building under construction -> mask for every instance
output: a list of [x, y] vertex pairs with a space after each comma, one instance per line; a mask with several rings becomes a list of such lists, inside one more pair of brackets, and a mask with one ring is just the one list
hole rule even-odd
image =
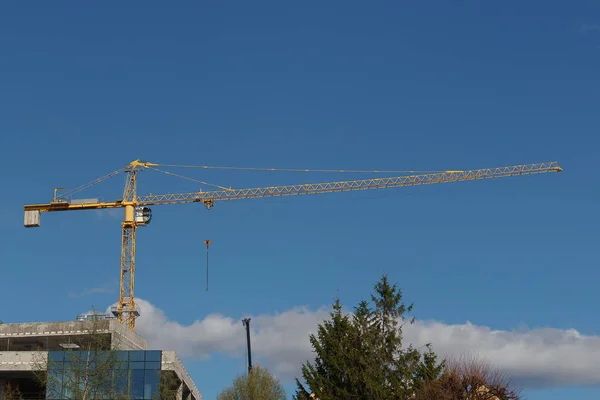
[[[0, 400], [23, 399], [51, 399], [55, 400], [81, 398], [81, 391], [87, 390], [87, 399], [128, 399], [151, 400], [157, 399], [198, 400], [202, 397], [175, 351], [149, 350], [147, 341], [113, 318], [103, 315], [102, 318], [79, 318], [75, 321], [0, 324]], [[94, 379], [101, 384], [94, 384]]]

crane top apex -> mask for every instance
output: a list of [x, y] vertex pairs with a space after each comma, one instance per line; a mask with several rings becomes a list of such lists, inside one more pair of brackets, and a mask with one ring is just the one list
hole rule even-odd
[[153, 163], [149, 162], [145, 162], [138, 159], [133, 161], [126, 167], [133, 169], [138, 168], [146, 168], [156, 166], [158, 166], [158, 164]]

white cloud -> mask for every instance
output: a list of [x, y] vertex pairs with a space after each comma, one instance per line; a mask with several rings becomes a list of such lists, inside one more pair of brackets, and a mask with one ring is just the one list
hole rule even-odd
[[436, 352], [449, 355], [474, 354], [488, 359], [498, 368], [507, 373], [526, 387], [541, 387], [575, 385], [600, 385], [600, 376], [597, 372], [600, 368], [600, 337], [583, 335], [573, 329], [567, 330], [544, 328], [514, 331], [493, 330], [488, 327], [474, 325], [469, 322], [458, 325], [449, 325], [439, 322], [427, 321], [418, 323], [406, 330], [405, 340], [417, 344], [432, 343]]
[[[415, 325], [405, 326], [405, 343], [411, 343], [416, 346], [432, 343], [436, 352], [446, 356], [458, 356], [468, 353], [484, 357], [527, 388], [575, 385], [600, 385], [600, 336], [585, 336], [576, 331], [547, 328], [512, 331], [500, 331], [469, 323], [450, 325], [434, 321], [418, 321]], [[151, 347], [177, 351], [182, 357], [197, 358], [208, 358], [212, 353], [221, 352], [238, 358], [245, 354], [245, 335], [240, 316], [233, 318], [218, 314], [211, 314], [190, 325], [183, 325], [168, 319], [164, 312], [145, 300], [137, 299], [142, 313], [137, 324], [137, 332], [147, 339]], [[281, 313], [251, 316], [253, 358], [268, 366], [283, 380], [289, 380], [298, 375], [302, 362], [313, 357], [308, 339], [309, 333], [314, 333], [318, 324], [328, 317], [329, 308], [312, 311], [301, 306]]]

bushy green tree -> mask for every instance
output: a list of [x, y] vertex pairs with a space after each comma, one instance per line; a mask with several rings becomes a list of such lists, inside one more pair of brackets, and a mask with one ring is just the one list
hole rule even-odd
[[286, 400], [286, 392], [276, 377], [275, 377], [266, 369], [256, 364], [247, 375], [241, 375], [235, 378], [232, 386], [226, 388], [217, 396], [217, 400]]
[[443, 368], [443, 363], [437, 363], [437, 357], [431, 348], [424, 354], [411, 346], [403, 347], [402, 329], [405, 323], [414, 323], [414, 319], [406, 318], [414, 306], [404, 304], [401, 291], [397, 286], [390, 283], [386, 274], [374, 285], [374, 291], [371, 295], [371, 304], [363, 300], [356, 306], [352, 317], [343, 313], [340, 299], [336, 298], [330, 314], [331, 319], [318, 326], [317, 334], [309, 336], [315, 355], [314, 362], [305, 362], [302, 367], [302, 374], [305, 384], [296, 379], [297, 387], [295, 398], [299, 400], [317, 398], [321, 400], [346, 399], [409, 399], [424, 382], [439, 377]]

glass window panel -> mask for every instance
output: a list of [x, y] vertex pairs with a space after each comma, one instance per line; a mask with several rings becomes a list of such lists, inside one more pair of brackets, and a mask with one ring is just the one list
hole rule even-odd
[[129, 354], [129, 361], [144, 361], [144, 351], [130, 351]]
[[158, 350], [152, 350], [150, 351], [146, 351], [146, 356], [145, 360], [148, 362], [149, 361], [156, 362], [160, 362], [161, 360], [162, 351]]
[[65, 399], [73, 399], [74, 397], [74, 391], [72, 387], [68, 386], [66, 386], [65, 388], [64, 386], [63, 397]]
[[160, 370], [161, 368], [161, 363], [159, 362], [148, 362], [148, 360], [145, 364], [145, 369], [150, 370]]
[[63, 379], [63, 398], [68, 398], [72, 395], [69, 394], [76, 385], [78, 378], [75, 373], [76, 371], [69, 370], [65, 370], [64, 372]]
[[63, 378], [63, 374], [61, 370], [48, 370], [46, 389], [46, 397], [49, 399], [62, 399]]
[[144, 362], [130, 362], [129, 365], [129, 369], [135, 370], [139, 370], [139, 369], [143, 370], [144, 368]]
[[151, 400], [157, 397], [158, 393], [160, 373], [159, 371], [146, 370], [145, 372], [144, 395], [144, 399]]
[[128, 367], [128, 352], [126, 351], [116, 351], [114, 355], [116, 359], [114, 363], [114, 368], [117, 369], [127, 369]]
[[123, 397], [120, 395], [125, 395], [129, 393], [128, 380], [128, 376], [130, 371], [126, 370], [113, 370], [113, 376], [115, 387], [115, 397]]
[[65, 353], [65, 361], [70, 360], [79, 360], [82, 358], [81, 351], [68, 351], [66, 352]]
[[128, 361], [128, 351], [116, 351], [116, 355], [119, 360], [124, 361]]
[[101, 370], [114, 369], [119, 369], [118, 365], [121, 361], [117, 360], [115, 356], [113, 355], [107, 356], [103, 355], [101, 356], [97, 355], [94, 361], [94, 362], [97, 366], [97, 368]]
[[131, 399], [143, 399], [144, 392], [144, 388], [145, 370], [131, 370]]
[[116, 361], [114, 364], [114, 365], [113, 369], [120, 370], [127, 370], [128, 368], [128, 362], [126, 361]]
[[48, 351], [48, 356], [51, 361], [60, 362], [62, 362], [64, 359], [64, 352], [62, 351], [50, 351], [49, 353]]
[[93, 388], [91, 392], [89, 397], [92, 399], [112, 399], [116, 397], [111, 395], [111, 390], [112, 383], [111, 378], [109, 374], [102, 374], [102, 379], [98, 376], [93, 376], [92, 381]]
[[58, 362], [50, 360], [49, 359], [47, 366], [47, 370], [51, 371], [55, 370], [60, 371], [62, 371], [64, 367], [64, 363], [62, 362]]
[[115, 355], [105, 351], [99, 351], [95, 353], [94, 360], [100, 364], [105, 363], [109, 360], [113, 360], [116, 358]]

